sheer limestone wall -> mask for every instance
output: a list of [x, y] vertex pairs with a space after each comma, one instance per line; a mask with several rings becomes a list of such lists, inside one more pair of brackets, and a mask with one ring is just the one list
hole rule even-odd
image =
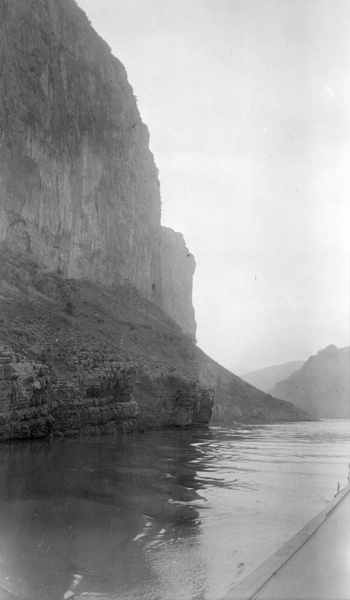
[[[129, 281], [147, 298], [162, 307], [187, 333], [193, 333], [195, 326], [192, 301], [188, 294], [192, 268], [179, 278], [179, 266], [166, 261], [166, 273], [161, 254], [167, 253], [161, 223], [161, 206], [158, 173], [149, 145], [149, 133], [141, 118], [124, 67], [90, 25], [85, 15], [73, 0], [0, 0], [0, 242], [5, 241], [11, 249], [40, 261], [43, 270], [60, 273], [63, 277], [86, 279], [108, 287]], [[169, 279], [169, 270], [174, 269], [177, 275]]]

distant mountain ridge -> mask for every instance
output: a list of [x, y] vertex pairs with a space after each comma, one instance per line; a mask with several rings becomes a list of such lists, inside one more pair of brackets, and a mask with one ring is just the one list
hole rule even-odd
[[338, 349], [335, 345], [331, 345], [318, 352], [316, 356], [311, 356], [302, 367], [287, 379], [276, 384], [268, 392], [275, 397], [291, 402], [297, 407], [307, 411], [313, 418], [350, 418], [349, 379], [349, 347]]
[[241, 376], [242, 379], [257, 388], [265, 392], [269, 390], [279, 382], [287, 378], [294, 372], [300, 369], [306, 361], [292, 361], [284, 364], [275, 365], [247, 373]]

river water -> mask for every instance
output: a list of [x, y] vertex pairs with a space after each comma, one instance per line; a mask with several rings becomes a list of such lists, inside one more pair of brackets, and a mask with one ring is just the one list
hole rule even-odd
[[347, 484], [347, 465], [350, 459], [350, 421], [322, 421], [320, 422], [238, 427], [234, 429], [215, 428], [195, 431], [156, 431], [115, 437], [60, 439], [2, 444], [0, 448], [1, 485], [0, 500], [0, 585], [18, 597], [27, 600], [61, 600], [65, 597], [93, 600], [217, 600], [317, 514], [334, 496], [339, 480], [341, 488]]

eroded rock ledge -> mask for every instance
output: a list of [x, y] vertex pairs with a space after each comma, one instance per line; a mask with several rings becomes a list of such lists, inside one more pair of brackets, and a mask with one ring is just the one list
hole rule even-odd
[[14, 353], [9, 346], [0, 346], [0, 440], [21, 439], [54, 435], [74, 435], [111, 434], [121, 432], [130, 432], [142, 427], [206, 427], [209, 422], [213, 401], [211, 393], [190, 380], [169, 374], [154, 374], [134, 363], [120, 361], [116, 356], [82, 349], [56, 364], [45, 365]]

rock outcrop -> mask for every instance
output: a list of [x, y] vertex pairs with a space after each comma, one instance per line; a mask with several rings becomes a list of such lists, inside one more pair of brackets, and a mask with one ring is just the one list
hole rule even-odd
[[309, 358], [301, 368], [295, 372], [288, 378], [276, 384], [270, 391], [274, 396], [291, 402], [306, 411], [315, 418], [350, 418], [350, 397], [349, 393], [350, 371], [350, 364], [349, 347], [339, 349], [334, 345], [330, 345]]
[[212, 395], [191, 380], [171, 374], [155, 373], [132, 362], [123, 362], [118, 355], [106, 354], [83, 348], [76, 355], [69, 351], [65, 361], [54, 361], [48, 366], [13, 353], [9, 346], [0, 346], [0, 440], [63, 435], [77, 435], [111, 434], [119, 432], [130, 432], [141, 427], [206, 427], [211, 419]]
[[0, 439], [13, 439], [51, 435], [95, 434], [125, 432], [137, 429], [171, 427], [207, 427], [212, 416], [213, 392], [200, 385], [194, 363], [196, 349], [192, 337], [183, 333], [181, 329], [165, 312], [142, 296], [137, 289], [130, 285], [120, 286], [110, 290], [86, 281], [65, 279], [55, 274], [44, 274], [37, 264], [21, 258], [2, 246], [0, 257]]
[[149, 146], [149, 133], [142, 121], [124, 67], [112, 54], [108, 46], [93, 30], [86, 17], [73, 0], [2, 0], [0, 24], [0, 241], [5, 241], [14, 251], [29, 254], [48, 272], [56, 272], [67, 278], [87, 279], [106, 287], [128, 282], [136, 287], [144, 296], [166, 310], [187, 334], [195, 335], [195, 321], [190, 292], [194, 267], [194, 259], [184, 261], [189, 251], [176, 233], [160, 227], [161, 207], [158, 174]]
[[119, 365], [104, 373], [103, 382], [96, 386], [96, 379], [90, 376], [84, 379], [77, 370], [71, 380], [66, 378], [60, 379], [52, 368], [19, 355], [15, 356], [9, 347], [0, 346], [0, 363], [4, 369], [3, 374], [0, 369], [0, 398], [0, 439], [22, 439], [34, 437], [45, 437], [49, 435], [112, 433], [119, 431], [127, 432], [134, 430], [138, 411], [137, 405], [132, 399], [132, 386], [129, 381], [130, 373]]

